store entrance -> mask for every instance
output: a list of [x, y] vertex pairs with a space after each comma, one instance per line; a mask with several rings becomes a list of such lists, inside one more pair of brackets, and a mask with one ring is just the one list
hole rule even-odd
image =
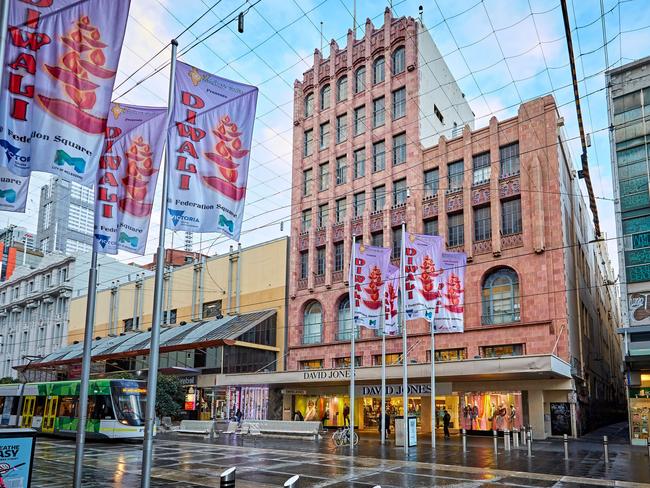
[[[360, 428], [369, 431], [373, 431], [379, 433], [381, 421], [381, 398], [377, 397], [364, 397], [361, 401], [361, 421]], [[395, 417], [402, 416], [404, 412], [403, 405], [403, 397], [388, 397], [386, 400], [386, 411], [391, 433], [394, 429]], [[422, 406], [422, 397], [416, 397], [412, 396], [408, 398], [408, 412], [409, 416], [415, 416], [417, 420], [418, 431], [421, 429]]]

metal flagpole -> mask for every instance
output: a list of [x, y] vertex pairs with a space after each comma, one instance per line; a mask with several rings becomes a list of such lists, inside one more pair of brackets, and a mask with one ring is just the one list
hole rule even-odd
[[0, 71], [0, 91], [2, 88], [4, 79], [5, 71], [4, 67], [5, 65], [5, 51], [7, 38], [8, 26], [8, 22], [9, 6], [10, 0], [3, 0], [0, 15], [0, 65], [3, 67]]
[[[168, 199], [169, 176], [171, 160], [169, 141], [169, 134], [167, 134], [167, 142], [165, 152], [165, 165], [163, 171], [163, 181], [159, 236], [155, 274], [155, 281], [149, 364], [148, 374], [147, 397], [141, 476], [141, 488], [149, 488], [152, 462], [157, 379], [159, 360], [159, 351], [161, 316], [163, 295], [164, 261], [165, 223], [167, 213]], [[176, 55], [178, 43], [174, 38], [171, 42], [171, 60], [168, 102], [168, 112], [171, 116], [174, 93], [174, 81], [176, 62]]]
[[406, 301], [405, 258], [405, 231], [406, 227], [404, 222], [402, 222], [400, 271], [401, 301], [400, 313], [402, 322], [402, 334], [403, 350], [402, 354], [403, 370], [403, 376], [402, 393], [403, 397], [404, 441], [404, 452], [408, 453], [409, 444], [408, 433], [408, 358], [407, 339], [406, 316], [406, 309], [405, 305]]
[[[349, 422], [350, 434], [350, 455], [354, 455], [354, 426], [355, 404], [355, 343], [356, 327], [354, 317], [354, 306], [353, 293], [351, 293], [350, 308], [351, 334], [351, 351], [350, 368], [351, 372], [350, 383], [350, 404], [349, 408], [350, 416]], [[353, 234], [352, 239], [351, 266], [352, 271], [349, 286], [354, 288], [354, 271], [356, 255], [356, 236]]]
[[87, 418], [89, 381], [91, 364], [92, 344], [92, 339], [95, 317], [95, 307], [97, 276], [97, 252], [93, 250], [91, 260], [88, 281], [88, 291], [86, 307], [86, 316], [83, 345], [82, 367], [80, 384], [79, 399], [79, 414], [76, 438], [74, 471], [73, 476], [73, 484], [74, 488], [81, 488], [82, 484], [83, 466], [83, 458], [85, 442], [85, 430]]
[[[385, 417], [386, 413], [385, 409], [386, 399], [386, 372], [385, 368], [386, 354], [386, 348], [385, 337], [386, 333], [385, 326], [385, 317], [386, 313], [385, 306], [385, 290], [382, 296], [382, 314], [380, 323], [382, 339], [382, 345], [381, 352], [382, 356], [381, 373], [381, 421], [380, 419], [381, 427], [381, 444], [385, 444], [385, 434], [386, 430]], [[386, 283], [384, 283], [384, 287], [387, 287]]]
[[430, 324], [431, 328], [431, 437], [432, 447], [434, 450], [436, 446], [435, 427], [436, 414], [435, 401], [436, 394], [435, 379], [435, 319], [432, 313]]

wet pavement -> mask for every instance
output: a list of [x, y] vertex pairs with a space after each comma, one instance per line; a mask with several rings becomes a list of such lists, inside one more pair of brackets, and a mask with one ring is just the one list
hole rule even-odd
[[[214, 440], [201, 436], [163, 434], [156, 439], [151, 487], [219, 487], [219, 473], [232, 466], [237, 466], [237, 488], [261, 488], [282, 486], [287, 479], [296, 474], [300, 475], [300, 487], [425, 487], [439, 486], [470, 487], [509, 487], [650, 486], [650, 462], [645, 448], [633, 447], [618, 441], [614, 431], [605, 430], [611, 438], [608, 465], [604, 461], [601, 431], [570, 443], [570, 460], [564, 460], [562, 440], [534, 441], [532, 457], [528, 457], [526, 449], [504, 450], [503, 439], [499, 439], [496, 453], [491, 438], [468, 437], [468, 451], [463, 452], [459, 436], [446, 440], [439, 438], [434, 452], [427, 439], [418, 438], [419, 446], [410, 448], [408, 456], [391, 442], [382, 447], [376, 435], [363, 433], [354, 457], [349, 457], [349, 448], [336, 448], [328, 437], [318, 441], [247, 436], [221, 436]], [[84, 487], [137, 487], [140, 481], [141, 444], [108, 442], [87, 443], [85, 459]], [[34, 464], [34, 476], [32, 486], [54, 488], [70, 487], [74, 455], [74, 441], [39, 437]]]

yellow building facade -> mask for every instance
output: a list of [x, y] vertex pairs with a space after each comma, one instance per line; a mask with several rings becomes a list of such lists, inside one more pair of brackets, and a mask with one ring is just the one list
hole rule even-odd
[[[284, 370], [286, 326], [287, 274], [287, 255], [289, 239], [285, 237], [245, 248], [231, 248], [230, 253], [209, 257], [198, 257], [183, 266], [165, 271], [163, 298], [163, 311], [164, 325], [181, 325], [264, 310], [274, 310], [277, 314], [275, 347], [246, 343], [247, 347], [277, 351], [277, 370]], [[143, 274], [129, 282], [112, 281], [110, 288], [97, 294], [96, 301], [96, 317], [93, 338], [114, 336], [133, 331], [146, 331], [151, 327], [154, 289], [154, 276], [143, 270]], [[69, 343], [83, 339], [87, 295], [71, 300], [69, 318]]]

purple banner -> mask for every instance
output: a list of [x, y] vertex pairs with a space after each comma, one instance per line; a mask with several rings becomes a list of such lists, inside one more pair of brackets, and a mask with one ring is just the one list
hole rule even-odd
[[10, 0], [7, 46], [3, 69], [5, 73], [0, 95], [0, 144], [10, 146], [12, 157], [0, 158], [0, 165], [8, 167], [12, 173], [28, 178], [32, 171], [44, 171], [87, 186], [94, 185], [103, 142], [111, 96], [123, 41], [130, 2], [126, 0]]
[[440, 292], [437, 301], [434, 319], [436, 333], [455, 333], [464, 331], [464, 301], [465, 271], [467, 262], [466, 253], [442, 252], [442, 261], [443, 273], [440, 277], [439, 281], [440, 285]]
[[181, 62], [177, 62], [175, 77], [175, 89], [170, 136], [171, 157], [169, 203], [166, 225], [167, 229], [200, 232], [218, 232], [239, 241], [243, 216], [258, 89], [253, 87], [216, 76]]
[[382, 295], [384, 282], [390, 263], [390, 248], [366, 246], [360, 243], [355, 243], [355, 258], [350, 267], [350, 302], [353, 309], [355, 325], [378, 330], [382, 311]]
[[442, 237], [429, 235], [413, 234], [406, 232], [404, 238], [405, 254], [405, 261], [402, 265], [405, 275], [405, 284], [406, 298], [405, 302], [406, 316], [407, 320], [426, 317], [428, 311], [433, 311], [436, 306], [436, 301], [439, 295], [438, 285], [436, 278], [442, 274], [441, 257], [444, 247], [444, 241]]
[[400, 317], [398, 307], [399, 282], [400, 276], [399, 274], [400, 268], [391, 264], [389, 264], [384, 286], [385, 294], [385, 312], [384, 333], [388, 335], [394, 335], [399, 331]]
[[145, 250], [156, 185], [164, 143], [167, 114], [167, 108], [144, 107], [113, 103], [109, 114], [104, 149], [97, 175], [94, 239], [94, 248], [97, 252], [116, 255], [119, 249], [143, 255]]

